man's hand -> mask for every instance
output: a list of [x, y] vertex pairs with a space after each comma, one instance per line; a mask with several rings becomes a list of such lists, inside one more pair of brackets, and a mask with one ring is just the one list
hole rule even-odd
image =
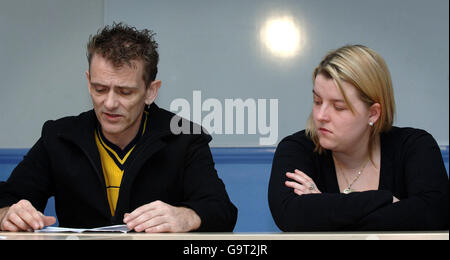
[[31, 231], [41, 229], [46, 226], [53, 225], [57, 220], [53, 217], [45, 216], [40, 212], [35, 209], [29, 201], [25, 200], [22, 200], [8, 208], [5, 208], [4, 216], [0, 216], [0, 230], [5, 231], [10, 231], [14, 232], [23, 231]]
[[183, 207], [175, 207], [160, 201], [156, 201], [142, 206], [138, 208], [129, 214], [127, 212], [124, 217], [124, 222], [131, 231], [133, 229], [137, 232], [142, 232], [144, 231], [148, 233], [163, 232], [187, 232], [198, 229], [200, 227], [201, 221], [200, 217], [191, 209]]

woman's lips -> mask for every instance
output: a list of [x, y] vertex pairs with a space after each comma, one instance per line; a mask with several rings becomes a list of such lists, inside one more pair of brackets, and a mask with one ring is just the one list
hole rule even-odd
[[319, 128], [319, 131], [324, 134], [333, 133], [331, 131], [325, 128]]

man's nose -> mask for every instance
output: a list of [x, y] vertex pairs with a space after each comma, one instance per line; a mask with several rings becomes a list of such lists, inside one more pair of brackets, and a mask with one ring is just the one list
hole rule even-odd
[[109, 92], [106, 97], [106, 99], [104, 103], [106, 109], [111, 110], [112, 110], [118, 107], [119, 104], [117, 95], [113, 92], [115, 91], [109, 91]]

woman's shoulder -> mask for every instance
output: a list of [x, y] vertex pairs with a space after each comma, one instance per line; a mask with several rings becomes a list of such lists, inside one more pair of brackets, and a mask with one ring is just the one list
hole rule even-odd
[[394, 140], [403, 139], [414, 137], [419, 137], [425, 135], [429, 136], [432, 134], [430, 134], [425, 130], [417, 128], [409, 127], [400, 127], [394, 126], [387, 132], [383, 133], [384, 138], [389, 138]]
[[385, 143], [389, 145], [398, 147], [402, 145], [412, 144], [418, 142], [422, 143], [422, 142], [426, 143], [431, 141], [436, 142], [431, 134], [426, 131], [422, 129], [410, 127], [397, 127], [393, 126], [389, 131], [381, 134], [382, 139]]
[[311, 139], [308, 135], [307, 135], [305, 130], [302, 130], [297, 132], [283, 138], [280, 142], [277, 147], [277, 151], [279, 149], [301, 149], [305, 151], [313, 151], [315, 146], [314, 142]]
[[312, 143], [312, 142], [311, 138], [307, 135], [305, 130], [302, 130], [287, 136], [285, 137], [284, 137], [280, 143], [287, 142], [295, 142], [300, 143], [298, 142], [305, 143]]

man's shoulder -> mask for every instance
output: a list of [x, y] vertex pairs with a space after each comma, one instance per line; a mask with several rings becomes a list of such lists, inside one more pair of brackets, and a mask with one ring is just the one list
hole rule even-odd
[[96, 121], [92, 120], [95, 119], [95, 113], [93, 110], [91, 110], [80, 113], [79, 115], [67, 116], [54, 120], [49, 120], [44, 123], [43, 130], [42, 128], [43, 133], [59, 133], [75, 129], [79, 127], [86, 126], [86, 124], [91, 124]]
[[154, 130], [168, 132], [173, 136], [177, 136], [181, 138], [202, 138], [211, 139], [210, 135], [207, 130], [200, 125], [188, 119], [182, 117], [174, 113], [163, 108], [158, 107], [155, 105], [150, 111], [150, 122], [153, 120], [158, 121], [149, 124], [155, 128]]

